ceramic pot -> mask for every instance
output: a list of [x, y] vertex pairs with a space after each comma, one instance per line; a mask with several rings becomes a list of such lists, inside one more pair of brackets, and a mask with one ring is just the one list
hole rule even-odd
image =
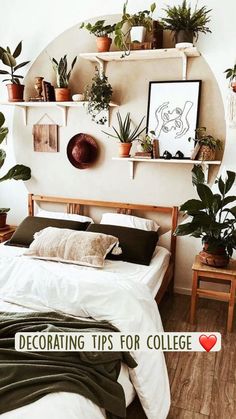
[[191, 31], [183, 30], [179, 30], [179, 31], [175, 33], [175, 40], [177, 44], [182, 43], [189, 43], [193, 44], [193, 32]]
[[206, 161], [211, 161], [215, 159], [215, 155], [216, 151], [212, 149], [208, 146], [206, 145], [202, 145], [200, 148], [199, 153], [198, 151], [197, 159]]
[[145, 41], [146, 29], [145, 27], [141, 26], [134, 26], [131, 28], [130, 35], [131, 42], [136, 42], [143, 43]]
[[209, 251], [209, 244], [208, 242], [204, 242], [203, 247], [203, 249], [199, 254], [200, 259], [201, 263], [211, 266], [216, 267], [226, 267], [229, 262], [229, 257], [227, 254], [224, 246], [220, 245], [214, 251]]
[[24, 93], [24, 87], [26, 86], [19, 84], [7, 84], [6, 87], [7, 85], [8, 94], [8, 98], [9, 102], [20, 102], [24, 101], [23, 97]]
[[6, 225], [7, 213], [0, 213], [0, 228], [4, 228]]
[[130, 143], [119, 143], [119, 157], [130, 157], [130, 151], [132, 144]]
[[112, 39], [110, 37], [106, 36], [102, 37], [98, 37], [96, 38], [97, 48], [98, 52], [108, 52], [110, 50], [111, 42], [112, 44]]
[[71, 100], [70, 88], [55, 88], [55, 98], [57, 102], [66, 102]]

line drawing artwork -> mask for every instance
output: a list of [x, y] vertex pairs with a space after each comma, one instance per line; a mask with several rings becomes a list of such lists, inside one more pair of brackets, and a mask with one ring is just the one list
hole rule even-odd
[[186, 101], [182, 109], [180, 107], [176, 107], [171, 110], [169, 105], [169, 101], [163, 103], [156, 109], [155, 114], [157, 125], [155, 131], [157, 138], [160, 138], [161, 132], [168, 133], [171, 131], [175, 131], [175, 139], [178, 139], [184, 136], [188, 131], [190, 127], [188, 116], [189, 113], [194, 104], [192, 101]]

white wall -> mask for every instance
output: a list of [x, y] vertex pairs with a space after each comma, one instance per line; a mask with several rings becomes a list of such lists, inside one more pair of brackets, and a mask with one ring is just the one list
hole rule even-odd
[[[34, 0], [2, 0], [0, 5], [5, 14], [0, 27], [0, 39], [3, 46], [8, 44], [13, 47], [23, 38], [23, 49], [22, 60], [29, 59], [33, 62], [41, 51], [56, 37], [69, 28], [77, 24], [83, 20], [98, 16], [116, 14], [121, 12], [123, 4], [122, 0], [88, 0], [84, 2], [76, 0], [67, 0], [66, 4], [61, 0], [41, 0], [40, 4]], [[224, 69], [234, 64], [236, 57], [234, 40], [236, 33], [234, 18], [236, 10], [236, 1], [228, 0], [223, 8], [222, 3], [211, 0], [198, 2], [204, 4], [213, 9], [211, 27], [213, 33], [206, 36], [201, 36], [198, 43], [198, 47], [214, 73], [219, 85], [224, 101], [227, 93], [227, 85], [223, 73]], [[197, 240], [189, 238], [180, 238], [178, 242], [177, 252], [176, 289], [189, 289], [191, 282], [191, 265], [193, 256], [200, 248], [200, 244]], [[17, 222], [23, 218], [26, 212], [26, 199], [27, 191], [25, 185], [20, 182], [9, 182], [1, 185], [0, 189], [1, 205], [6, 205], [5, 199], [12, 210], [8, 221]], [[226, 145], [222, 167], [226, 166], [232, 170], [236, 169], [234, 158], [236, 149], [235, 130], [228, 129]], [[14, 149], [10, 131], [7, 148], [8, 156], [7, 165], [15, 163], [14, 150], [17, 149], [17, 156], [22, 143], [16, 144], [16, 138]], [[151, 2], [144, 0], [129, 0], [129, 8], [131, 12], [148, 7]], [[10, 129], [14, 114], [9, 109], [1, 108], [7, 117], [7, 122]], [[158, 1], [158, 9], [155, 15], [159, 16], [162, 5], [171, 4], [177, 4], [177, 1]], [[174, 190], [166, 194], [166, 203], [170, 201], [170, 196], [173, 195], [173, 203], [177, 202]], [[1, 86], [0, 91], [0, 99], [6, 99], [5, 87]], [[123, 201], [132, 200], [132, 194], [128, 196], [119, 190], [119, 194], [123, 195]], [[165, 201], [165, 195], [163, 191], [161, 201]], [[27, 154], [23, 162], [27, 164]], [[222, 125], [224, 125], [224, 118], [222, 114]], [[178, 196], [177, 200], [181, 202], [181, 196]], [[186, 247], [189, 251], [186, 257]]]

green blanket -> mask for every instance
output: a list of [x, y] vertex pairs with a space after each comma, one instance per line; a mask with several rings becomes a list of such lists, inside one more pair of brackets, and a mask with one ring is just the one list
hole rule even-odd
[[68, 331], [82, 333], [86, 331], [93, 332], [117, 331], [117, 329], [106, 322], [83, 321], [56, 313], [0, 313], [0, 414], [4, 413], [35, 401], [49, 393], [62, 391], [77, 393], [84, 396], [106, 410], [107, 417], [114, 419], [126, 417], [125, 399], [122, 387], [117, 381], [121, 365], [121, 361], [126, 363], [131, 369], [137, 365], [129, 353], [107, 352], [17, 352], [14, 348], [14, 337], [16, 332], [33, 332], [52, 331], [64, 332]]

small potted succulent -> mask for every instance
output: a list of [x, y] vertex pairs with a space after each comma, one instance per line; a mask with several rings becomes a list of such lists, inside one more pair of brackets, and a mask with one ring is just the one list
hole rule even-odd
[[205, 34], [211, 32], [208, 26], [210, 19], [209, 13], [211, 12], [211, 8], [209, 11], [205, 6], [198, 8], [197, 3], [193, 9], [191, 5], [187, 0], [183, 0], [182, 5], [172, 6], [167, 6], [165, 10], [167, 17], [160, 19], [165, 29], [167, 29], [173, 32], [175, 42], [179, 47], [192, 46], [195, 37], [197, 39], [200, 32]]
[[138, 152], [151, 153], [152, 153], [153, 148], [152, 139], [150, 135], [146, 134], [144, 137], [138, 140], [139, 143], [137, 147]]
[[[31, 171], [29, 167], [22, 165], [16, 164], [18, 165], [16, 165], [10, 169], [8, 171], [4, 176], [0, 177], [0, 182], [11, 179], [17, 180], [21, 180], [25, 181], [31, 178]], [[8, 133], [8, 128], [4, 127], [3, 126], [5, 122], [5, 118], [3, 114], [0, 111], [0, 144], [3, 142], [6, 137]], [[11, 209], [9, 208], [0, 208], [0, 229], [4, 229], [6, 225], [7, 212]], [[0, 169], [3, 165], [6, 157], [6, 152], [2, 149], [0, 149]]]
[[132, 129], [131, 126], [132, 121], [130, 115], [129, 111], [123, 121], [122, 118], [118, 110], [117, 115], [118, 124], [118, 128], [117, 130], [114, 126], [112, 127], [115, 133], [115, 135], [110, 134], [106, 132], [107, 135], [117, 139], [120, 141], [119, 148], [119, 157], [129, 157], [130, 155], [130, 151], [132, 144], [133, 141], [138, 139], [138, 138], [142, 132], [143, 133], [146, 128], [146, 127], [140, 129], [145, 117], [143, 117], [136, 128]]
[[12, 54], [9, 47], [4, 48], [0, 46], [0, 58], [2, 62], [5, 66], [10, 67], [10, 71], [4, 70], [0, 70], [0, 75], [9, 76], [11, 77], [3, 80], [3, 82], [8, 81], [12, 83], [7, 84], [8, 96], [10, 102], [17, 102], [23, 101], [24, 91], [24, 85], [20, 84], [20, 79], [24, 79], [22, 75], [17, 74], [19, 69], [27, 65], [31, 61], [26, 61], [19, 64], [18, 65], [16, 60], [21, 53], [22, 49], [22, 40], [15, 49]]
[[71, 95], [69, 87], [69, 82], [71, 74], [77, 59], [77, 57], [74, 58], [71, 65], [71, 69], [68, 71], [67, 55], [63, 55], [65, 56], [61, 58], [58, 62], [55, 58], [50, 58], [51, 62], [52, 62], [53, 68], [56, 74], [57, 86], [57, 88], [55, 88], [55, 95], [56, 101], [61, 102], [71, 101]]
[[105, 20], [100, 20], [96, 22], [94, 23], [96, 24], [87, 23], [86, 25], [83, 21], [80, 27], [80, 29], [84, 28], [88, 30], [91, 34], [95, 35], [96, 37], [97, 48], [98, 52], [108, 52], [112, 43], [112, 39], [107, 35], [109, 35], [113, 33], [115, 29], [115, 24], [111, 25], [105, 25]]
[[201, 166], [195, 166], [192, 170], [192, 181], [197, 190], [198, 199], [190, 199], [180, 206], [180, 210], [192, 218], [185, 223], [178, 226], [174, 234], [180, 236], [189, 235], [197, 238], [201, 238], [203, 245], [203, 250], [199, 253], [201, 262], [208, 265], [218, 267], [223, 267], [227, 265], [231, 256], [236, 248], [236, 206], [232, 206], [236, 201], [236, 197], [228, 194], [235, 182], [236, 173], [231, 171], [227, 171], [227, 176], [224, 180], [221, 175], [216, 181], [218, 188], [217, 193], [213, 193], [209, 187], [204, 184], [204, 175]]
[[86, 103], [85, 104], [87, 111], [91, 116], [93, 121], [99, 124], [104, 125], [107, 121], [107, 113], [109, 110], [109, 106], [113, 92], [112, 87], [108, 81], [108, 78], [103, 71], [101, 75], [97, 67], [95, 69], [95, 74], [92, 80], [92, 85], [86, 87], [84, 95]]
[[[156, 8], [156, 4], [154, 3], [150, 5], [150, 10], [146, 10], [140, 11], [134, 14], [129, 14], [127, 11], [128, 0], [127, 0], [123, 7], [123, 13], [121, 21], [116, 24], [115, 30], [115, 34], [114, 43], [120, 50], [124, 50], [126, 54], [129, 53], [129, 47], [127, 44], [127, 40], [130, 35], [130, 42], [141, 43], [145, 41], [146, 32], [151, 32], [153, 23], [152, 15]], [[123, 28], [125, 24], [128, 25], [128, 30], [125, 32], [123, 32]]]
[[210, 161], [215, 159], [215, 154], [217, 149], [222, 151], [222, 144], [221, 140], [217, 139], [211, 135], [207, 134], [206, 127], [200, 127], [196, 129], [196, 138], [188, 138], [188, 141], [194, 141], [195, 143], [195, 147], [199, 148], [197, 153], [196, 158], [200, 160], [210, 160]]
[[226, 72], [226, 79], [229, 79], [229, 83], [233, 91], [236, 92], [236, 63], [233, 68], [229, 68], [224, 71], [225, 74]]

